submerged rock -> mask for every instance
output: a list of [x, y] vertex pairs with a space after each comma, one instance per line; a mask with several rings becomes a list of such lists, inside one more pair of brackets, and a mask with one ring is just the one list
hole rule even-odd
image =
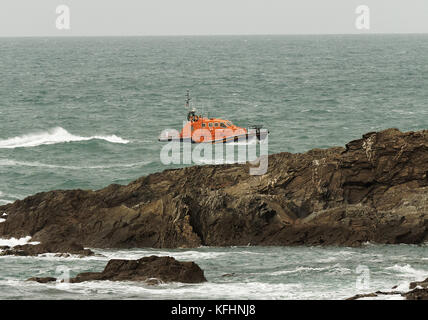
[[57, 279], [52, 277], [33, 277], [26, 280], [28, 281], [32, 281], [40, 283], [48, 283], [57, 281]]
[[269, 156], [268, 172], [262, 176], [249, 175], [250, 164], [197, 166], [165, 171], [140, 178], [126, 186], [113, 185], [97, 191], [81, 190], [55, 191], [40, 193], [1, 207], [0, 212], [6, 212], [9, 218], [0, 225], [0, 237], [20, 237], [30, 235], [33, 240], [43, 243], [75, 241], [86, 247], [115, 248], [147, 247], [166, 248], [208, 246], [255, 245], [340, 245], [355, 246], [367, 242], [391, 244], [400, 243], [420, 243], [428, 240], [428, 131], [402, 133], [395, 128], [366, 134], [362, 138], [348, 143], [345, 148], [315, 149], [302, 154], [281, 153]]
[[117, 260], [119, 259], [110, 260], [105, 268], [103, 272], [93, 272], [81, 273], [69, 281], [72, 283], [78, 283], [88, 281], [100, 280], [121, 281], [144, 281], [149, 284], [158, 284], [162, 282], [202, 283], [206, 281], [203, 270], [198, 265], [193, 262], [180, 262], [171, 257], [165, 257], [151, 256], [142, 258], [138, 260]]
[[358, 294], [345, 300], [357, 300], [363, 298], [369, 298], [380, 297], [386, 295], [403, 295], [403, 293], [401, 292], [396, 291], [388, 292], [377, 291], [377, 292], [365, 294]]

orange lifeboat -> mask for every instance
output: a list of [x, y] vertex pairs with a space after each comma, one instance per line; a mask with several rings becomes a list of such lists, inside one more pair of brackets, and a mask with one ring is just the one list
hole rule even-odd
[[[257, 138], [257, 140], [262, 140], [266, 138], [268, 131], [264, 130], [257, 126], [247, 129], [234, 125], [231, 121], [217, 118], [210, 118], [197, 115], [194, 109], [188, 112], [187, 121], [178, 135], [164, 130], [158, 140], [163, 142], [168, 141], [185, 141], [195, 143], [224, 143], [242, 141], [247, 141], [250, 139]], [[189, 98], [189, 91], [187, 94], [186, 107], [189, 108], [190, 96]]]

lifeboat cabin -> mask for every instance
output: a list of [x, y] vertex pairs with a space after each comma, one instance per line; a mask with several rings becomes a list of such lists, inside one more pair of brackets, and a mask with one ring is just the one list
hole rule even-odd
[[180, 141], [185, 141], [191, 139], [193, 143], [211, 142], [212, 143], [223, 143], [237, 141], [240, 139], [244, 139], [248, 138], [248, 134], [247, 129], [234, 125], [231, 121], [215, 118], [208, 118], [196, 115], [194, 109], [188, 113], [188, 121], [184, 126], [180, 133]]
[[[252, 138], [257, 138], [257, 140], [262, 140], [267, 136], [268, 132], [262, 132], [259, 126], [253, 126], [254, 130], [250, 130], [234, 125], [231, 121], [215, 118], [210, 118], [197, 115], [194, 108], [187, 113], [187, 121], [178, 135], [176, 130], [172, 133], [165, 131], [160, 135], [158, 140], [163, 142], [170, 141], [186, 141], [194, 143], [222, 143], [235, 142], [245, 140]], [[186, 107], [189, 108], [189, 91], [187, 94]]]

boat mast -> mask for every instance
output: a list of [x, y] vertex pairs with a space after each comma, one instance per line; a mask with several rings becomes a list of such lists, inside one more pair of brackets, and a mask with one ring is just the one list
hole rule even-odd
[[190, 99], [190, 94], [189, 90], [187, 90], [186, 99], [186, 107], [188, 110], [187, 119], [188, 121], [192, 121], [194, 119], [195, 115], [195, 111], [194, 109], [190, 110], [190, 103], [191, 97]]

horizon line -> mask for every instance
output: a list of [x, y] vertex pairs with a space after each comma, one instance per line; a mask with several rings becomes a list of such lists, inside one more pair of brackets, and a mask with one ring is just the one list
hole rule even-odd
[[80, 37], [78, 38], [113, 37], [124, 37], [122, 38], [131, 37], [216, 37], [229, 36], [233, 37], [242, 36], [331, 36], [335, 35], [340, 36], [382, 35], [428, 35], [428, 32], [387, 32], [383, 33], [367, 32], [362, 32], [358, 33], [264, 33], [256, 34], [258, 33], [250, 34], [162, 34], [144, 35], [140, 34], [130, 35], [66, 35], [68, 34], [59, 35], [0, 35], [0, 38], [75, 38]]

